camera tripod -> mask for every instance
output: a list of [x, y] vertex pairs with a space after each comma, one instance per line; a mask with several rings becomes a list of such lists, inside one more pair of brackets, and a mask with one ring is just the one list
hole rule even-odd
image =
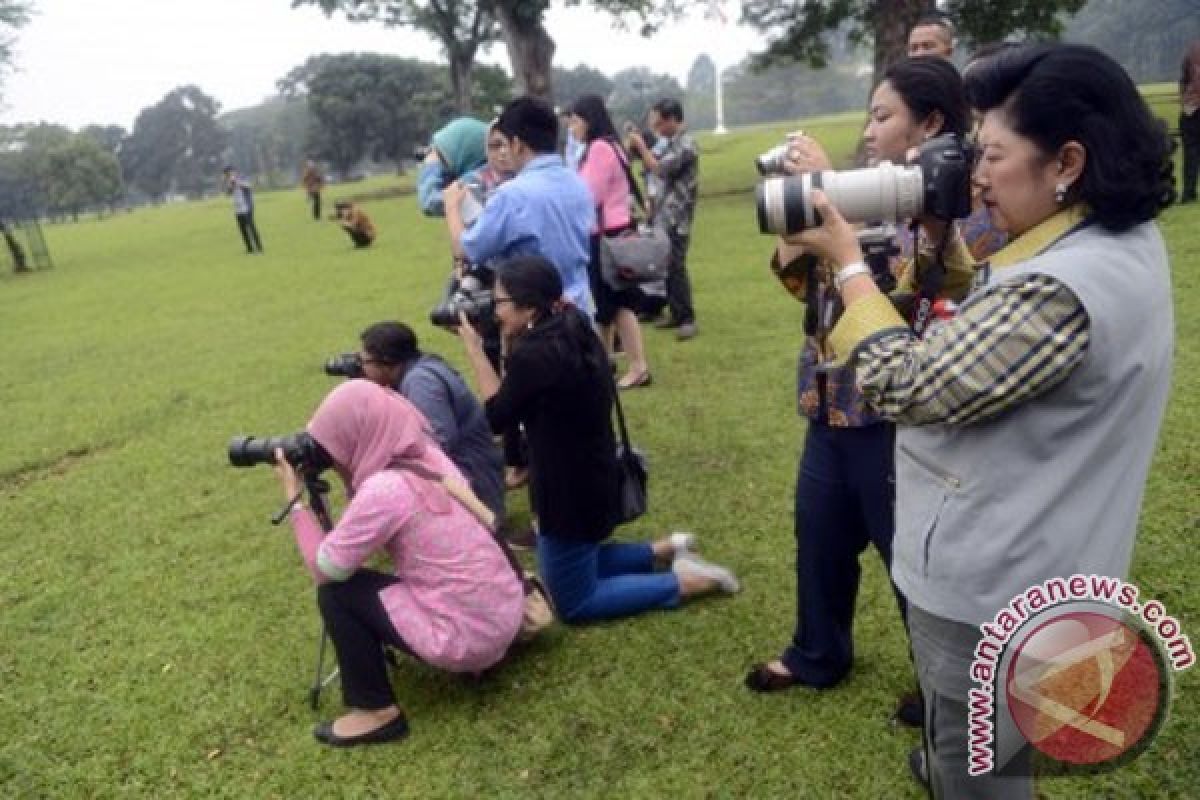
[[[319, 523], [324, 533], [328, 534], [334, 527], [324, 498], [330, 490], [330, 484], [308, 469], [303, 471], [304, 486], [271, 520], [274, 525], [280, 525], [301, 498], [307, 491], [309, 506]], [[317, 652], [317, 658], [313, 683], [309, 690], [309, 702], [313, 710], [318, 709], [321, 691], [339, 677], [340, 669], [335, 667], [323, 677], [325, 654], [328, 638], [328, 632], [323, 620]]]

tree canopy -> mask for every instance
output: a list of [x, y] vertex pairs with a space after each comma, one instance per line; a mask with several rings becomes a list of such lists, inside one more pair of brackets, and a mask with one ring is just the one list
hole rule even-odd
[[11, 69], [14, 55], [13, 46], [15, 42], [15, 31], [28, 23], [32, 10], [32, 4], [27, 0], [0, 0], [0, 90], [3, 90], [3, 80], [7, 71]]
[[188, 85], [172, 90], [157, 104], [142, 111], [136, 119], [133, 131], [121, 150], [121, 165], [130, 183], [154, 199], [161, 200], [172, 191], [198, 197], [214, 187], [222, 165], [228, 134], [217, 122], [218, 103], [195, 86]]

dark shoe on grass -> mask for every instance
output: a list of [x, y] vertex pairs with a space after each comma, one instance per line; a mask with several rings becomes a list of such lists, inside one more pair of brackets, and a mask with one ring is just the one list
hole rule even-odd
[[693, 322], [680, 324], [676, 332], [676, 339], [680, 341], [685, 341], [694, 338], [698, 333], [697, 325]]
[[400, 739], [406, 736], [409, 730], [405, 715], [402, 713], [393, 720], [367, 733], [351, 736], [340, 736], [333, 731], [333, 722], [322, 723], [316, 726], [313, 731], [314, 736], [319, 742], [335, 747], [351, 747], [361, 745], [383, 743]]
[[922, 698], [919, 692], [903, 695], [899, 700], [893, 719], [897, 722], [906, 726], [916, 728], [924, 727], [924, 707]]

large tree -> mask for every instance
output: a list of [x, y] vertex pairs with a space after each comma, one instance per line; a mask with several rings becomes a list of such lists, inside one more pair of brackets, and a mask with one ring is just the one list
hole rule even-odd
[[[827, 64], [832, 43], [836, 42], [840, 33], [854, 42], [870, 42], [873, 48], [873, 83], [878, 81], [886, 67], [905, 55], [907, 32], [918, 17], [935, 5], [928, 0], [743, 0], [741, 21], [769, 34], [768, 46], [757, 61], [759, 67], [798, 61], [818, 67]], [[1000, 39], [1011, 34], [1053, 36], [1061, 32], [1063, 12], [1078, 11], [1087, 0], [949, 0], [940, 6], [958, 25], [960, 41], [968, 46]]]
[[307, 5], [317, 6], [329, 16], [339, 11], [352, 21], [379, 21], [389, 27], [407, 27], [433, 34], [441, 46], [450, 66], [450, 79], [456, 110], [469, 114], [472, 110], [472, 73], [478, 53], [496, 40], [498, 31], [490, 3], [471, 0], [292, 0], [292, 8]]
[[310, 132], [311, 150], [332, 163], [336, 171], [344, 174], [366, 156], [378, 160], [399, 162], [419, 143], [425, 141], [436, 121], [448, 115], [446, 90], [442, 78], [444, 72], [434, 65], [408, 59], [370, 54], [346, 54], [327, 58], [308, 82], [308, 107], [313, 123]]
[[198, 197], [216, 185], [228, 134], [217, 122], [219, 103], [194, 86], [184, 86], [172, 90], [159, 103], [140, 112], [135, 122], [133, 131], [122, 147], [120, 155], [122, 169], [131, 183], [153, 199], [161, 199], [172, 190]]
[[2, 89], [4, 75], [11, 67], [14, 54], [13, 47], [15, 40], [14, 32], [21, 27], [28, 23], [33, 6], [29, 0], [0, 0], [0, 89]]

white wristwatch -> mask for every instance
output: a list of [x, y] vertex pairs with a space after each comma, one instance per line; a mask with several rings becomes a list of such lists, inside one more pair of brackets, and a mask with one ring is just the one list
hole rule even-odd
[[841, 292], [846, 282], [856, 276], [861, 275], [870, 275], [871, 271], [863, 261], [857, 261], [843, 267], [834, 274], [833, 281], [835, 287], [837, 291]]

